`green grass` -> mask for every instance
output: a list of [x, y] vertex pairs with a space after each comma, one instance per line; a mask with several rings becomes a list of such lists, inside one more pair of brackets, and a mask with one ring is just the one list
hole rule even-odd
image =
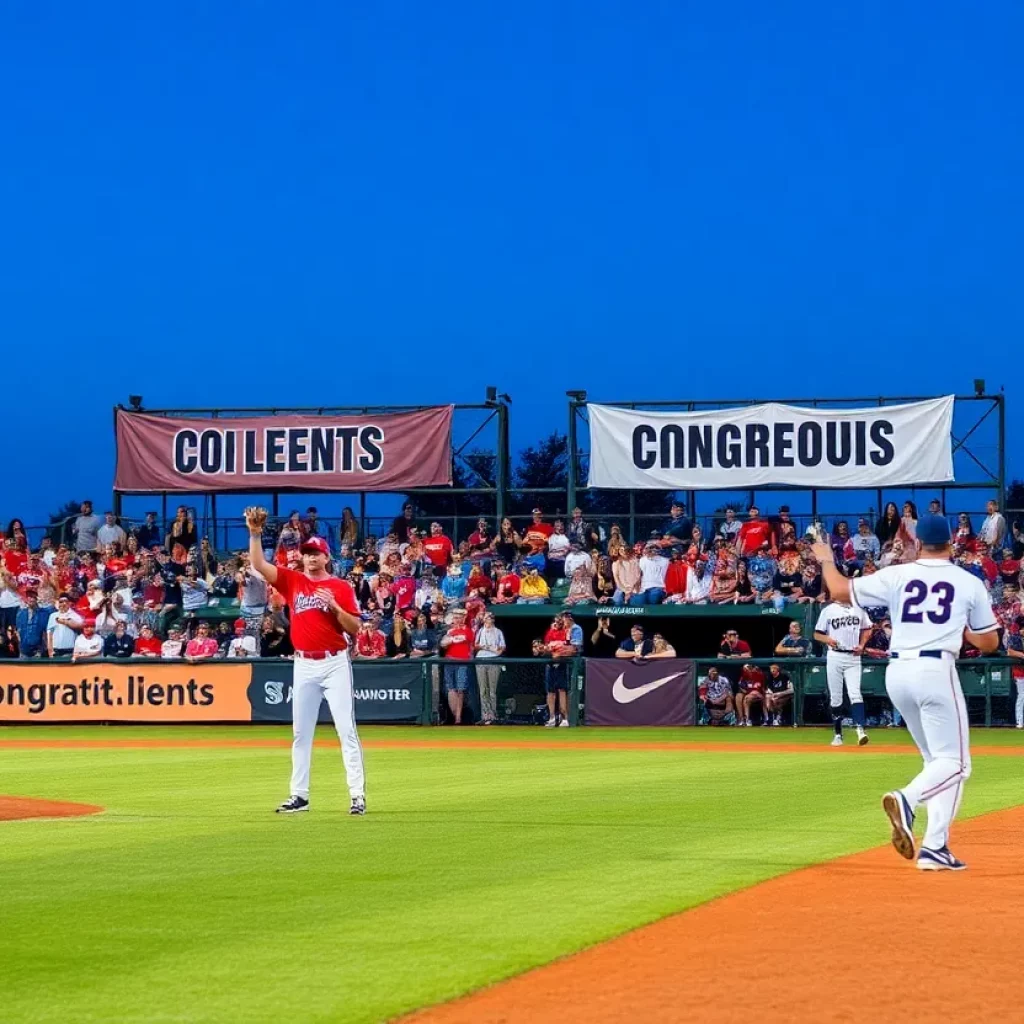
[[[92, 728], [0, 729], [0, 792], [103, 804], [108, 813], [94, 818], [0, 823], [0, 1017], [4, 1022], [179, 1021], [376, 1021], [465, 992], [697, 903], [781, 873], [885, 842], [878, 795], [918, 770], [914, 752], [813, 757], [770, 751], [771, 742], [828, 743], [822, 730], [563, 730], [363, 730], [366, 739], [461, 739], [462, 749], [368, 749], [370, 815], [350, 820], [337, 751], [315, 751], [312, 814], [284, 819], [269, 813], [287, 791], [287, 749], [5, 749], [3, 740], [169, 738], [288, 738], [286, 729]], [[974, 732], [976, 762], [963, 813], [973, 815], [1020, 803], [1018, 758], [983, 756], [982, 744], [1015, 742], [1014, 734]], [[765, 753], [583, 749], [581, 740], [676, 741], [682, 736], [696, 742], [765, 742]], [[488, 741], [536, 738], [551, 749], [488, 750]], [[875, 733], [878, 741], [895, 742], [903, 732]]]

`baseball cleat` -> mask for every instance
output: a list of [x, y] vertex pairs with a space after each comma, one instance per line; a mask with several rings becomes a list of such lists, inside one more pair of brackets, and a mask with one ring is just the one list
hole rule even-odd
[[351, 798], [351, 805], [348, 813], [351, 815], [356, 815], [361, 816], [366, 814], [366, 805], [365, 798], [361, 796]]
[[967, 865], [955, 857], [950, 851], [947, 845], [939, 850], [932, 850], [924, 847], [920, 849], [917, 860], [917, 866], [918, 870], [937, 871], [945, 870], [958, 871], [965, 870]]
[[275, 813], [284, 814], [291, 814], [301, 812], [305, 812], [310, 809], [309, 800], [298, 796], [291, 796], [277, 808]]
[[869, 738], [866, 732], [862, 727], [858, 727], [856, 731], [858, 740], [858, 746], [864, 746], [868, 744]]
[[831, 746], [836, 747], [843, 745], [843, 739], [841, 735], [835, 735], [831, 742]]
[[883, 808], [892, 826], [891, 843], [902, 858], [910, 860], [914, 858], [914, 846], [913, 829], [915, 817], [908, 802], [900, 791], [895, 791], [884, 795], [882, 803]]

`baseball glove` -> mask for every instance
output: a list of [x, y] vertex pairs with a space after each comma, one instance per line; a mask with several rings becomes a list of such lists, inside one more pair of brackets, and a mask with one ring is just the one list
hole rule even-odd
[[268, 513], [266, 509], [261, 507], [251, 506], [245, 509], [244, 514], [246, 522], [250, 532], [257, 533], [261, 533], [266, 523], [268, 517]]

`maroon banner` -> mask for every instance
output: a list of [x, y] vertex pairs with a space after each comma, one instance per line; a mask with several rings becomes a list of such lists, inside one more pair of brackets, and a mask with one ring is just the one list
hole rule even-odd
[[639, 663], [623, 659], [587, 659], [585, 667], [585, 721], [588, 726], [691, 726], [695, 724], [695, 665], [693, 661], [677, 659], [656, 659]]
[[116, 418], [117, 460], [114, 489], [127, 492], [194, 491], [270, 491], [287, 488], [309, 491], [390, 491], [451, 484], [451, 437], [453, 406], [443, 406], [415, 412], [364, 416], [313, 416], [291, 415], [246, 418], [194, 419], [162, 417], [118, 410]]

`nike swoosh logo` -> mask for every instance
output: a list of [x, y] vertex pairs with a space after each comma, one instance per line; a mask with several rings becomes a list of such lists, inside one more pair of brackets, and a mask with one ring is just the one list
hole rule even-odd
[[612, 696], [615, 701], [622, 704], [628, 704], [642, 697], [682, 675], [684, 673], [674, 673], [670, 675], [633, 688], [627, 687], [624, 682], [624, 673], [620, 673], [619, 677], [614, 681], [612, 689]]

